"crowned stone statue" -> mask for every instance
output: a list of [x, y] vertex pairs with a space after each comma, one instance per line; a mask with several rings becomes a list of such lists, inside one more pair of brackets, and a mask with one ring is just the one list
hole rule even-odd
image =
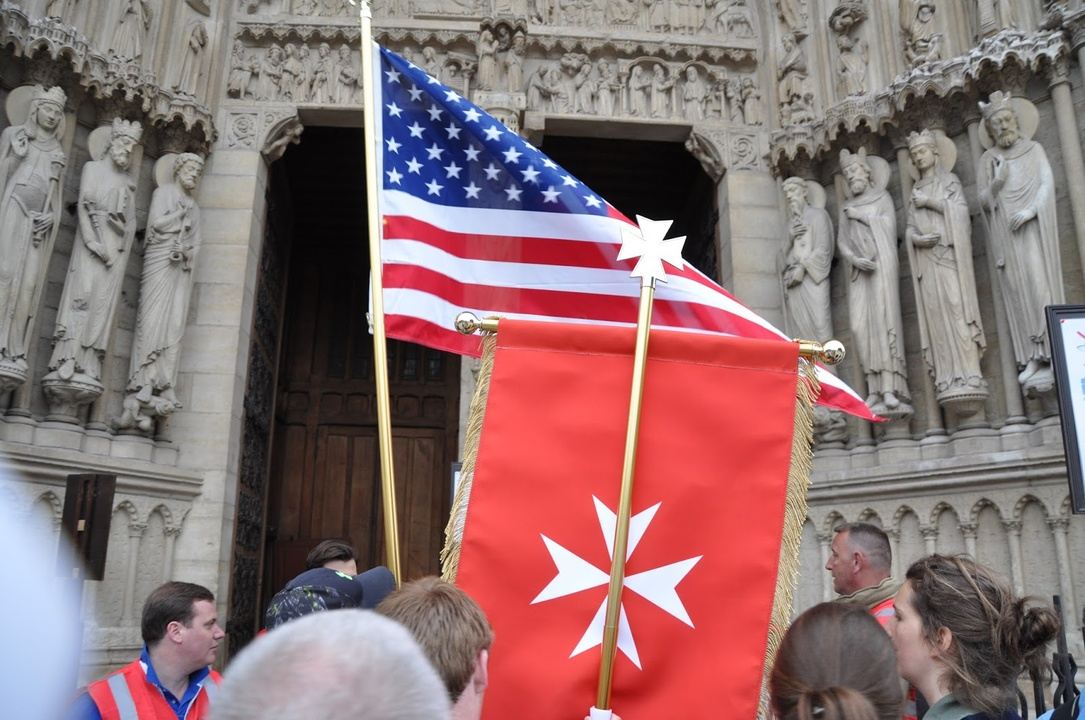
[[1026, 100], [1014, 98], [999, 90], [990, 96], [989, 102], [980, 104], [989, 146], [981, 157], [978, 181], [980, 200], [989, 224], [991, 245], [1000, 277], [1014, 353], [1019, 370], [1018, 381], [1028, 396], [1054, 389], [1050, 347], [1044, 313], [1045, 306], [1064, 303], [1064, 292], [1058, 235], [1053, 174], [1043, 147], [1030, 138], [1036, 127], [1035, 107]]
[[937, 398], [940, 404], [955, 411], [959, 417], [973, 414], [982, 407], [989, 390], [980, 370], [980, 360], [986, 345], [978, 304], [972, 258], [971, 225], [967, 202], [958, 177], [950, 171], [955, 157], [955, 148], [947, 138], [941, 144], [937, 135], [928, 130], [909, 134], [908, 145], [910, 160], [917, 175], [908, 204], [905, 240], [911, 264], [923, 354], [927, 368], [933, 379]]
[[[0, 132], [0, 394], [21, 385], [28, 376], [27, 352], [33, 333], [35, 316], [45, 269], [58, 226], [61, 210], [62, 174], [67, 160], [60, 142], [64, 132], [64, 107], [67, 97], [60, 87], [45, 89], [39, 86], [32, 90], [25, 122], [14, 124]], [[8, 116], [13, 119], [16, 91], [8, 96]]]
[[108, 348], [115, 313], [136, 229], [135, 183], [130, 172], [133, 152], [142, 135], [141, 124], [117, 118], [110, 127], [99, 128], [91, 135], [108, 133], [108, 144], [104, 149], [94, 136], [90, 142], [93, 159], [83, 166], [76, 212], [78, 224], [67, 276], [57, 316], [53, 352], [48, 366], [50, 371], [42, 381], [53, 418], [75, 421], [79, 407], [92, 402], [102, 394], [102, 361]]
[[848, 302], [852, 339], [867, 385], [867, 404], [875, 414], [894, 419], [902, 419], [912, 415], [906, 378], [904, 339], [899, 294], [896, 218], [893, 202], [886, 189], [889, 173], [888, 164], [881, 158], [868, 156], [863, 148], [854, 154], [845, 149], [839, 154], [848, 197], [842, 205], [838, 227], [838, 250], [847, 263], [849, 283]]

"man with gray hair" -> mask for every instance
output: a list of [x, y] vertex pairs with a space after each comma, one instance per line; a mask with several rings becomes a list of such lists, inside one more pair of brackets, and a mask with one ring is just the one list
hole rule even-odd
[[257, 639], [230, 665], [213, 709], [213, 720], [358, 720], [447, 720], [450, 716], [449, 698], [442, 681], [407, 629], [393, 621], [369, 611], [349, 609], [331, 613], [315, 613], [301, 618]]
[[830, 556], [824, 568], [832, 574], [834, 591], [840, 595], [838, 602], [865, 606], [884, 628], [894, 615], [893, 598], [900, 584], [891, 577], [891, 551], [887, 535], [883, 530], [869, 523], [856, 522], [843, 524], [835, 528], [835, 536], [831, 544]]

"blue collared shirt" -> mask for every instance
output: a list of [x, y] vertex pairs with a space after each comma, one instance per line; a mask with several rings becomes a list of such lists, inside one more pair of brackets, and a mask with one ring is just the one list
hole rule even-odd
[[[148, 649], [144, 646], [139, 659], [148, 681], [159, 690], [179, 720], [184, 720], [191, 706], [201, 689], [210, 672], [209, 667], [205, 667], [189, 675], [189, 683], [183, 696], [179, 699], [159, 681], [157, 674], [150, 660]], [[72, 707], [67, 720], [101, 720], [101, 715], [96, 704], [87, 692], [83, 692], [78, 697]]]

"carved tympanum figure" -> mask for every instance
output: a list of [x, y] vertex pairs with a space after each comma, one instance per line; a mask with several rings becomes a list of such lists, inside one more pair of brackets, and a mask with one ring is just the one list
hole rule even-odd
[[998, 90], [980, 105], [991, 146], [981, 156], [978, 181], [981, 203], [988, 218], [992, 249], [995, 253], [1015, 356], [1020, 372], [1018, 380], [1027, 394], [1053, 390], [1050, 347], [1044, 311], [1044, 306], [1064, 303], [1064, 292], [1058, 236], [1053, 173], [1043, 147], [1030, 138], [1036, 127], [1035, 107]]
[[761, 107], [761, 96], [760, 91], [753, 77], [748, 76], [742, 79], [741, 86], [741, 95], [744, 124], [751, 125], [761, 125], [763, 121]]
[[144, 433], [153, 431], [155, 417], [169, 415], [181, 406], [175, 394], [180, 348], [186, 324], [195, 262], [201, 241], [200, 214], [194, 195], [204, 162], [200, 156], [190, 153], [182, 153], [173, 158], [172, 179], [154, 190], [148, 215], [138, 311], [131, 355], [131, 368], [122, 415], [113, 422], [118, 429], [135, 428]]
[[967, 202], [959, 179], [951, 171], [953, 149], [947, 140], [945, 152], [940, 150], [938, 136], [927, 130], [909, 135], [908, 142], [910, 159], [917, 175], [908, 204], [905, 240], [912, 269], [923, 355], [941, 405], [955, 409], [961, 415], [971, 414], [980, 408], [987, 394], [987, 385], [982, 376], [980, 360], [986, 345], [978, 304], [972, 258], [971, 225]]
[[331, 54], [331, 49], [329, 43], [322, 43], [318, 46], [317, 57], [313, 67], [311, 86], [311, 101], [318, 104], [325, 104], [330, 102], [332, 98], [332, 78], [335, 68], [335, 61]]
[[656, 64], [653, 70], [653, 75], [651, 79], [651, 117], [667, 117], [670, 112], [670, 100], [671, 90], [675, 84], [675, 78], [669, 78], [665, 67], [661, 64]]
[[694, 65], [688, 65], [685, 70], [685, 79], [682, 89], [682, 97], [685, 117], [690, 120], [703, 120], [706, 116], [706, 104], [708, 96], [708, 85], [701, 76], [699, 68]]
[[842, 205], [838, 227], [837, 249], [848, 264], [848, 304], [853, 343], [867, 384], [867, 403], [875, 413], [886, 417], [903, 418], [911, 414], [905, 367], [904, 340], [899, 291], [896, 221], [894, 205], [886, 189], [889, 173], [888, 166], [882, 158], [868, 157], [864, 149], [852, 153], [845, 149], [840, 152], [840, 162], [848, 197]]
[[478, 90], [492, 90], [496, 88], [497, 74], [497, 53], [499, 45], [493, 34], [488, 28], [484, 28], [480, 33], [476, 46], [478, 57], [478, 69], [476, 77]]
[[335, 97], [338, 104], [352, 104], [356, 102], [356, 95], [359, 83], [359, 73], [351, 54], [351, 50], [348, 45], [344, 44], [338, 48], [338, 61], [335, 66], [336, 93]]
[[614, 115], [615, 105], [615, 93], [620, 92], [620, 85], [613, 66], [606, 59], [600, 59], [597, 66], [598, 78], [597, 105], [597, 113], [602, 116], [609, 117]]
[[504, 56], [506, 81], [508, 91], [512, 93], [519, 93], [524, 91], [524, 84], [523, 63], [525, 54], [526, 36], [521, 30], [513, 34], [510, 46]]
[[136, 227], [135, 183], [130, 171], [133, 152], [143, 135], [140, 123], [114, 119], [104, 153], [83, 165], [76, 213], [78, 224], [67, 275], [57, 316], [53, 351], [48, 366], [50, 371], [42, 381], [53, 414], [75, 419], [77, 407], [94, 401], [102, 392], [102, 361], [106, 352]]
[[935, 0], [900, 0], [899, 11], [901, 26], [905, 38], [904, 49], [905, 58], [913, 67], [941, 59], [943, 36], [937, 29], [935, 18], [937, 7]]
[[[45, 89], [39, 86], [33, 89], [26, 121], [6, 128], [0, 134], [0, 394], [20, 384], [26, 379], [28, 343], [33, 336], [34, 320], [43, 272], [59, 221], [61, 210], [61, 179], [66, 160], [60, 140], [64, 132], [64, 105], [67, 97], [60, 87]], [[12, 109], [9, 97], [9, 114]]]

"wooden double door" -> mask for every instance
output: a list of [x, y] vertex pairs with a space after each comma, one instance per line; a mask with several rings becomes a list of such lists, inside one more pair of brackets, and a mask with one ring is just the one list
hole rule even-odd
[[[360, 568], [385, 563], [372, 341], [366, 321], [368, 298], [368, 265], [356, 244], [322, 242], [303, 249], [295, 245], [288, 291], [282, 356], [280, 362], [270, 481], [262, 598], [265, 602], [304, 566], [305, 555], [317, 542], [331, 537], [348, 539], [358, 551]], [[439, 572], [438, 558], [449, 510], [451, 467], [457, 452], [460, 358], [405, 342], [389, 341], [389, 366], [401, 569], [405, 579]]]

